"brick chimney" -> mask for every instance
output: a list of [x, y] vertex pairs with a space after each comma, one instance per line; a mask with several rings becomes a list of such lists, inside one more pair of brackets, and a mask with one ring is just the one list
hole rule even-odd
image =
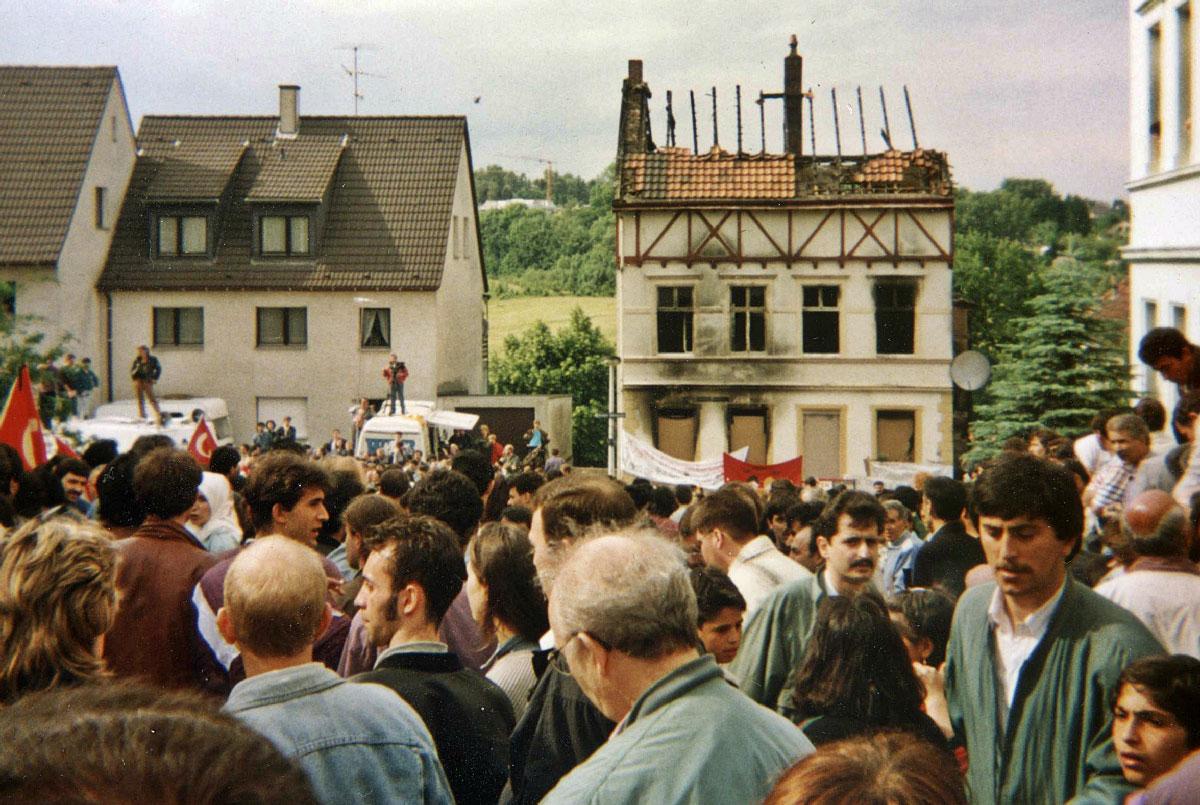
[[279, 85], [279, 121], [277, 133], [277, 137], [284, 138], [295, 138], [298, 134], [299, 123], [298, 108], [298, 98], [300, 89], [299, 85]]
[[618, 146], [618, 155], [645, 153], [655, 150], [649, 132], [649, 110], [648, 101], [651, 96], [650, 90], [643, 80], [643, 65], [641, 60], [628, 60], [628, 77], [623, 81], [622, 104], [620, 119], [620, 140]]
[[790, 52], [784, 61], [784, 87], [785, 139], [787, 153], [801, 157], [803, 149], [803, 139], [802, 116], [803, 111], [802, 58], [797, 52], [797, 37], [793, 34], [790, 40]]

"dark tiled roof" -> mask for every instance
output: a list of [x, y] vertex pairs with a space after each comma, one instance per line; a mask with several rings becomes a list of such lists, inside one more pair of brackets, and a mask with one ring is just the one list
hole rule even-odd
[[40, 67], [0, 66], [0, 263], [55, 263], [65, 238], [108, 96], [118, 75], [116, 67]]
[[[441, 284], [460, 154], [468, 136], [464, 117], [301, 117], [298, 139], [282, 141], [285, 152], [281, 160], [275, 144], [276, 117], [145, 117], [139, 132], [139, 143], [146, 143], [146, 155], [138, 160], [99, 287], [108, 290], [231, 290], [235, 289], [358, 290], [434, 290]], [[196, 148], [228, 149], [248, 143], [218, 207], [214, 258], [150, 258], [148, 223], [154, 200], [147, 195], [164, 163], [151, 157], [156, 143], [167, 144], [179, 140], [181, 154]], [[292, 201], [311, 198], [312, 188], [322, 184], [333, 186], [313, 259], [252, 258], [252, 205], [259, 200]], [[340, 159], [331, 151], [336, 144]]]
[[260, 149], [262, 164], [257, 176], [246, 197], [248, 201], [283, 201], [312, 202], [319, 201], [325, 194], [348, 138], [313, 135], [300, 137], [294, 140], [278, 140], [271, 149]]
[[197, 139], [190, 139], [186, 142], [173, 138], [157, 138], [139, 142], [142, 159], [155, 163], [154, 175], [145, 191], [146, 198], [157, 201], [218, 200], [228, 185], [234, 171], [248, 146], [247, 141], [207, 142]]
[[890, 151], [879, 155], [838, 159], [827, 157], [812, 158], [770, 154], [732, 154], [717, 147], [698, 155], [682, 147], [660, 147], [651, 153], [626, 155], [622, 166], [621, 199], [626, 202], [711, 200], [718, 201], [775, 201], [825, 195], [851, 195], [893, 193], [915, 193], [951, 197], [953, 192], [948, 163], [943, 153], [921, 149], [911, 152]]

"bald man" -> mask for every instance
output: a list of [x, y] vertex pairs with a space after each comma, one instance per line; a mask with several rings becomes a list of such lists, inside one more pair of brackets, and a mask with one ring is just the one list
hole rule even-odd
[[1098, 585], [1095, 591], [1135, 614], [1169, 651], [1200, 658], [1200, 573], [1188, 557], [1192, 534], [1186, 511], [1175, 502], [1169, 493], [1151, 489], [1137, 496], [1124, 511], [1121, 522], [1122, 534], [1128, 542], [1135, 558], [1122, 575]]
[[216, 615], [222, 637], [240, 650], [248, 677], [234, 688], [224, 709], [270, 740], [285, 755], [295, 760], [308, 776], [318, 800], [325, 803], [412, 801], [450, 804], [453, 800], [430, 734], [418, 715], [400, 697], [380, 686], [350, 684], [313, 658], [313, 644], [329, 624], [332, 612], [326, 598], [326, 575], [319, 554], [291, 539], [277, 536], [258, 539], [234, 559], [225, 578], [224, 603]]

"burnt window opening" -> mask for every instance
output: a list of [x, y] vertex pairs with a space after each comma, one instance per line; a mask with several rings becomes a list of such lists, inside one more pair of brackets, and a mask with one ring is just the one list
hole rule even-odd
[[659, 286], [657, 290], [657, 352], [662, 353], [690, 353], [693, 349], [693, 323], [694, 317], [693, 288], [688, 286]]
[[761, 352], [766, 350], [765, 336], [766, 324], [765, 286], [731, 286], [731, 334], [730, 349], [734, 352]]
[[915, 338], [915, 312], [916, 284], [909, 282], [889, 282], [878, 282], [874, 288], [876, 334], [876, 353], [881, 354], [913, 354]]
[[876, 457], [878, 461], [911, 462], [916, 461], [916, 413], [911, 410], [878, 410], [876, 414]]
[[803, 286], [802, 336], [802, 348], [804, 353], [830, 354], [840, 352], [839, 329], [839, 310], [840, 287], [835, 285], [829, 286]]

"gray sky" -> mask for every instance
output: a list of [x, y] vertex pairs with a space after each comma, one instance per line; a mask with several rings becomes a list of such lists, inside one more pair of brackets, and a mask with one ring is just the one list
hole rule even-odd
[[[838, 89], [844, 151], [861, 152], [853, 88], [863, 86], [870, 149], [881, 149], [878, 86], [886, 87], [893, 142], [911, 148], [901, 86], [909, 85], [921, 146], [947, 151], [958, 183], [974, 189], [993, 189], [1004, 176], [1045, 177], [1059, 189], [1107, 201], [1121, 195], [1128, 170], [1128, 38], [1125, 0], [822, 0], [782, 2], [511, 0], [505, 3], [476, 0], [252, 0], [242, 3], [207, 0], [0, 0], [0, 61], [17, 64], [118, 64], [136, 126], [143, 114], [275, 114], [278, 83], [301, 84], [301, 114], [350, 114], [353, 110], [350, 45], [360, 44], [361, 92], [361, 114], [467, 114], [476, 167], [494, 163], [534, 175], [542, 168], [533, 158], [553, 159], [556, 170], [592, 177], [614, 158], [621, 85], [628, 59], [641, 58], [652, 93], [653, 129], [659, 143], [665, 136], [665, 90], [675, 91], [678, 144], [692, 143], [686, 90], [696, 90], [701, 149], [712, 143], [709, 88], [717, 86], [721, 145], [732, 150], [735, 140], [734, 86], [742, 84], [746, 151], [760, 145], [757, 91], [779, 91], [788, 35], [799, 36], [805, 83], [816, 91], [818, 152], [834, 152], [829, 87]], [[767, 112], [767, 150], [780, 151], [780, 112], [776, 101]]]

